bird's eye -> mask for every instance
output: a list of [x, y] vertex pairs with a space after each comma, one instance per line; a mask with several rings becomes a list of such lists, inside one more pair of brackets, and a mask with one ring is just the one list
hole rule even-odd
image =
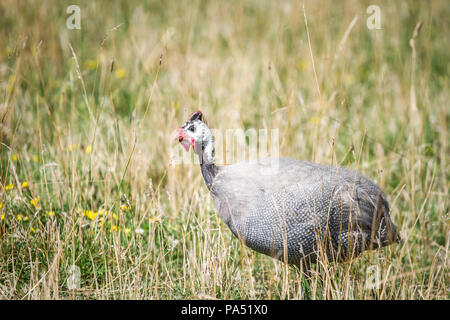
[[188, 128], [189, 131], [194, 132], [195, 131], [195, 127], [196, 126], [192, 125]]

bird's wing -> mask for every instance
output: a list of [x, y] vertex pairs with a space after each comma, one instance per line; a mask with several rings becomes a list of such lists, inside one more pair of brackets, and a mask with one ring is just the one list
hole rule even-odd
[[[220, 203], [218, 210], [231, 212], [238, 218], [259, 210], [257, 214], [262, 216], [271, 210], [261, 208], [268, 207], [288, 211], [297, 222], [306, 221], [313, 216], [321, 223], [329, 224], [331, 218], [342, 224], [351, 223], [363, 232], [370, 234], [384, 228], [392, 233], [395, 228], [389, 217], [389, 208], [386, 197], [382, 191], [376, 184], [356, 172], [342, 167], [317, 164], [289, 159], [281, 158], [243, 162], [233, 165], [222, 167], [214, 182], [216, 186], [212, 192]], [[385, 240], [387, 236], [379, 236]]]

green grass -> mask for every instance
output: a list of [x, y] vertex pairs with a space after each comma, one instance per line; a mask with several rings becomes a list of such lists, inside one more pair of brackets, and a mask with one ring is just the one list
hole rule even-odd
[[[81, 30], [66, 29], [68, 1], [1, 1], [0, 6], [0, 138], [1, 145], [0, 200], [3, 218], [0, 222], [0, 299], [184, 299], [199, 298], [240, 299], [448, 299], [449, 195], [448, 145], [449, 113], [449, 8], [446, 1], [378, 1], [381, 11], [382, 30], [369, 30], [366, 25], [368, 2], [305, 1], [307, 27], [301, 1], [253, 1], [239, 2], [199, 1], [103, 2], [77, 1], [81, 9]], [[241, 246], [218, 216], [197, 165], [171, 165], [169, 155], [180, 148], [172, 138], [175, 129], [196, 109], [202, 109], [211, 128], [222, 130], [233, 128], [279, 129], [281, 156], [331, 164], [341, 164], [359, 171], [377, 182], [387, 194], [391, 207], [391, 217], [402, 232], [405, 243], [366, 253], [346, 264], [322, 263], [315, 264], [311, 282], [305, 281], [300, 271]], [[382, 282], [377, 289], [365, 289], [367, 269], [378, 265]], [[68, 289], [69, 266], [76, 265], [81, 270], [80, 289]], [[417, 59], [412, 61], [409, 41], [419, 19], [424, 23], [416, 42]], [[359, 17], [344, 42], [344, 35], [354, 17]], [[417, 98], [417, 108], [410, 103], [413, 92]], [[29, 201], [39, 198], [36, 206]]]

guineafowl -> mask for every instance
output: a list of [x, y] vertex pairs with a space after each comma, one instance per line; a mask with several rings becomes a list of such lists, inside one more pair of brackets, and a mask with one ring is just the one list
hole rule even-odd
[[[202, 175], [214, 201], [216, 209], [233, 234], [247, 246], [254, 250], [290, 264], [308, 265], [321, 257], [343, 262], [356, 257], [364, 251], [386, 246], [401, 240], [396, 227], [389, 217], [389, 204], [383, 191], [374, 183], [358, 173], [342, 167], [311, 163], [284, 158], [276, 159], [271, 158], [240, 162], [232, 165], [218, 166], [214, 165], [214, 145], [211, 131], [203, 120], [203, 114], [196, 110], [177, 131], [177, 139], [188, 152], [191, 147], [199, 157]], [[275, 161], [277, 165], [277, 170], [265, 170]]]

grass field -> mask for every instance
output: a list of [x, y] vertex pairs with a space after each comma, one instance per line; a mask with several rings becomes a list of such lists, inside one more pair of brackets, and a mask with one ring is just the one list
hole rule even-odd
[[[0, 214], [0, 299], [416, 299], [449, 299], [449, 120], [450, 8], [447, 1], [241, 1], [119, 1], [8, 1], [0, 1]], [[241, 246], [216, 213], [198, 165], [171, 165], [171, 153], [180, 149], [172, 135], [192, 111], [202, 109], [211, 128], [220, 130], [244, 128], [280, 130], [280, 156], [330, 164], [341, 164], [356, 170], [380, 184], [389, 198], [392, 219], [401, 231], [405, 243], [369, 252], [346, 264], [322, 263], [315, 264], [311, 282], [305, 281], [301, 271]], [[68, 30], [66, 7], [76, 3], [81, 9], [81, 29]], [[380, 7], [381, 29], [368, 29], [366, 8], [373, 3]], [[366, 287], [368, 277], [374, 269], [380, 277], [376, 287]], [[411, 47], [410, 40], [418, 21], [424, 22]]]

